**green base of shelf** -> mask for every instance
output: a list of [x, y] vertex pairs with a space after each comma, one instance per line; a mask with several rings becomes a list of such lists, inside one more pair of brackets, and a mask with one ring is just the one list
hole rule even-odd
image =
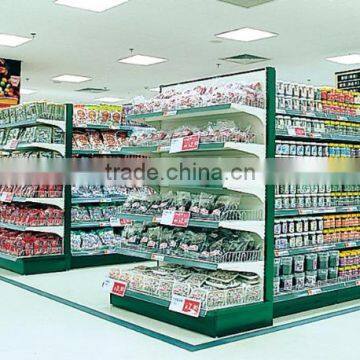
[[131, 297], [121, 297], [110, 294], [110, 303], [114, 306], [152, 318], [164, 322], [183, 328], [213, 337], [220, 337], [251, 330], [272, 325], [272, 303], [268, 302], [233, 307], [215, 310], [207, 312], [206, 316], [197, 318], [192, 317], [175, 312], [169, 310], [163, 306], [141, 300]]
[[315, 309], [327, 306], [341, 303], [358, 299], [360, 299], [360, 286], [351, 287], [327, 292], [309, 296], [301, 297], [289, 300], [279, 301], [274, 302], [274, 317], [278, 317], [285, 316], [301, 312]]
[[73, 269], [89, 267], [104, 266], [108, 265], [123, 264], [138, 262], [143, 260], [138, 258], [126, 256], [118, 254], [108, 254], [104, 255], [93, 255], [75, 256], [71, 256], [70, 263], [70, 269]]
[[65, 255], [61, 255], [57, 256], [49, 256], [29, 258], [21, 258], [23, 259], [12, 260], [0, 257], [0, 268], [2, 268], [23, 275], [29, 275], [47, 273], [64, 271], [67, 270], [67, 260]]

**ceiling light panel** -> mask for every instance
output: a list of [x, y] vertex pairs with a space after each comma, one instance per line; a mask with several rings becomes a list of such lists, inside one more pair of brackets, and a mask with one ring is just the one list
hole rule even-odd
[[36, 90], [28, 89], [24, 88], [20, 88], [20, 94], [23, 95], [28, 95], [32, 94], [36, 92]]
[[26, 43], [32, 40], [31, 38], [23, 37], [15, 35], [7, 34], [0, 34], [0, 46], [16, 47]]
[[255, 41], [257, 40], [269, 38], [277, 36], [277, 34], [270, 32], [265, 31], [251, 28], [242, 28], [240, 29], [234, 30], [222, 33], [216, 35], [217, 37], [227, 39], [246, 42]]
[[95, 101], [109, 103], [115, 103], [117, 102], [124, 101], [124, 99], [113, 97], [103, 97], [101, 98], [95, 99]]
[[68, 6], [70, 7], [93, 11], [96, 12], [102, 12], [111, 8], [115, 7], [124, 3], [128, 2], [128, 0], [56, 0], [55, 4]]
[[326, 60], [333, 62], [347, 65], [360, 64], [360, 54], [349, 54], [351, 55], [347, 55], [334, 57], [327, 58]]
[[58, 82], [64, 82], [75, 83], [79, 83], [91, 80], [91, 78], [83, 76], [75, 75], [71, 75], [65, 74], [53, 78], [52, 80]]
[[167, 61], [167, 60], [163, 58], [155, 57], [144, 55], [132, 55], [132, 56], [118, 60], [121, 63], [146, 66], [162, 63]]

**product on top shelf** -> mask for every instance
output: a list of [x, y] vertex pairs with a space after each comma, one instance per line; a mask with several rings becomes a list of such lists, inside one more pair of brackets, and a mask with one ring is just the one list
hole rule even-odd
[[11, 194], [15, 196], [21, 197], [34, 198], [61, 198], [63, 195], [63, 185], [23, 185], [25, 186], [19, 185], [0, 185], [0, 194], [5, 193]]
[[157, 268], [140, 266], [131, 270], [113, 269], [110, 272], [110, 278], [126, 282], [129, 290], [135, 291], [166, 300], [170, 300], [173, 294], [182, 296], [192, 299], [201, 301], [201, 307], [205, 310], [210, 310], [230, 306], [245, 304], [262, 301], [262, 288], [259, 275], [252, 273], [224, 271], [220, 270], [214, 271], [210, 271], [198, 269], [191, 269], [174, 265], [165, 265]]
[[35, 102], [31, 103], [28, 103], [8, 108], [0, 109], [0, 126], [20, 123], [32, 120], [41, 119], [39, 118], [45, 119], [61, 121], [65, 121], [65, 105], [61, 104], [56, 104], [44, 102]]
[[21, 232], [0, 228], [0, 253], [18, 257], [24, 257], [44, 255], [62, 254], [62, 240], [59, 236], [52, 234], [47, 234], [35, 232]]
[[291, 83], [277, 82], [277, 109], [282, 110], [299, 111], [302, 113], [325, 113], [337, 115], [343, 115], [356, 116], [360, 115], [360, 94], [332, 88], [324, 88]]
[[42, 205], [35, 206], [33, 205], [7, 204], [3, 203], [0, 206], [0, 222], [7, 224], [12, 224], [22, 226], [59, 226], [63, 224], [63, 211], [55, 207]]
[[215, 105], [231, 103], [240, 104], [263, 108], [265, 107], [264, 90], [260, 82], [248, 83], [237, 82], [231, 83], [227, 81], [223, 82], [220, 79], [217, 84], [212, 84], [208, 85], [195, 83], [193, 84], [189, 83], [188, 87], [184, 90], [164, 87], [161, 93], [151, 99], [146, 99], [142, 97], [133, 98], [133, 106], [127, 109], [133, 114], [140, 114], [164, 111], [162, 112], [184, 109], [210, 106]]
[[135, 191], [134, 188], [130, 188], [125, 186], [117, 186], [95, 185], [83, 185], [79, 186], [72, 186], [72, 198], [98, 198], [115, 197], [124, 196], [128, 195], [131, 191]]
[[102, 125], [116, 128], [124, 124], [125, 119], [123, 113], [123, 107], [115, 105], [74, 105], [74, 110], [73, 125], [81, 127], [87, 125]]
[[134, 250], [139, 250], [149, 252], [153, 252], [186, 258], [204, 260], [218, 262], [257, 261], [261, 259], [262, 244], [251, 233], [231, 230], [227, 229], [205, 230], [194, 229], [190, 230], [163, 227], [152, 225], [146, 225], [139, 223], [125, 226], [121, 236], [122, 238], [121, 244], [122, 248], [128, 248]]

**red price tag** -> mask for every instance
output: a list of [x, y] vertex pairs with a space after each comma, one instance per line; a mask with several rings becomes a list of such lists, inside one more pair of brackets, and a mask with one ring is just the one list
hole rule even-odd
[[200, 137], [199, 135], [191, 135], [193, 136], [188, 136], [183, 138], [182, 149], [180, 150], [185, 151], [190, 151], [198, 149], [199, 145]]
[[132, 220], [123, 218], [121, 218], [120, 221], [120, 225], [127, 225], [132, 224]]
[[199, 317], [201, 308], [201, 303], [199, 300], [195, 300], [176, 295], [173, 295], [170, 305], [169, 310], [181, 313], [190, 316], [195, 317]]
[[185, 212], [173, 211], [165, 210], [162, 215], [160, 223], [163, 225], [166, 225], [180, 227], [188, 227], [189, 222], [190, 218], [190, 212]]
[[114, 281], [113, 288], [112, 286], [111, 293], [120, 297], [124, 297], [126, 291], [127, 285], [127, 283], [118, 281]]
[[288, 134], [292, 136], [305, 136], [306, 134], [305, 128], [299, 127], [289, 127], [288, 130]]

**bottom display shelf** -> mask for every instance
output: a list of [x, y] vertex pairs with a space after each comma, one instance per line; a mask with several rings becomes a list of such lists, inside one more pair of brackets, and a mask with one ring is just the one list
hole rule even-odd
[[0, 268], [6, 269], [22, 275], [29, 275], [45, 273], [65, 271], [68, 264], [66, 255], [57, 255], [41, 256], [21, 258], [14, 258], [4, 255], [3, 257], [0, 253]]
[[118, 254], [101, 254], [99, 255], [89, 255], [71, 256], [70, 261], [70, 269], [101, 266], [110, 265], [123, 264], [139, 262], [144, 260], [134, 257], [126, 256]]
[[217, 337], [229, 335], [272, 325], [273, 306], [271, 302], [266, 302], [243, 305], [208, 311], [205, 315], [197, 318], [171, 311], [162, 304], [147, 301], [143, 299], [127, 296], [122, 297], [110, 294], [110, 303], [114, 306], [183, 328], [213, 337]]
[[330, 285], [320, 288], [310, 289], [306, 291], [302, 291], [297, 293], [281, 295], [275, 297], [274, 306], [274, 317], [278, 317], [285, 316], [301, 312], [323, 307], [340, 303], [357, 299], [360, 299], [360, 280], [353, 280], [345, 283]]

